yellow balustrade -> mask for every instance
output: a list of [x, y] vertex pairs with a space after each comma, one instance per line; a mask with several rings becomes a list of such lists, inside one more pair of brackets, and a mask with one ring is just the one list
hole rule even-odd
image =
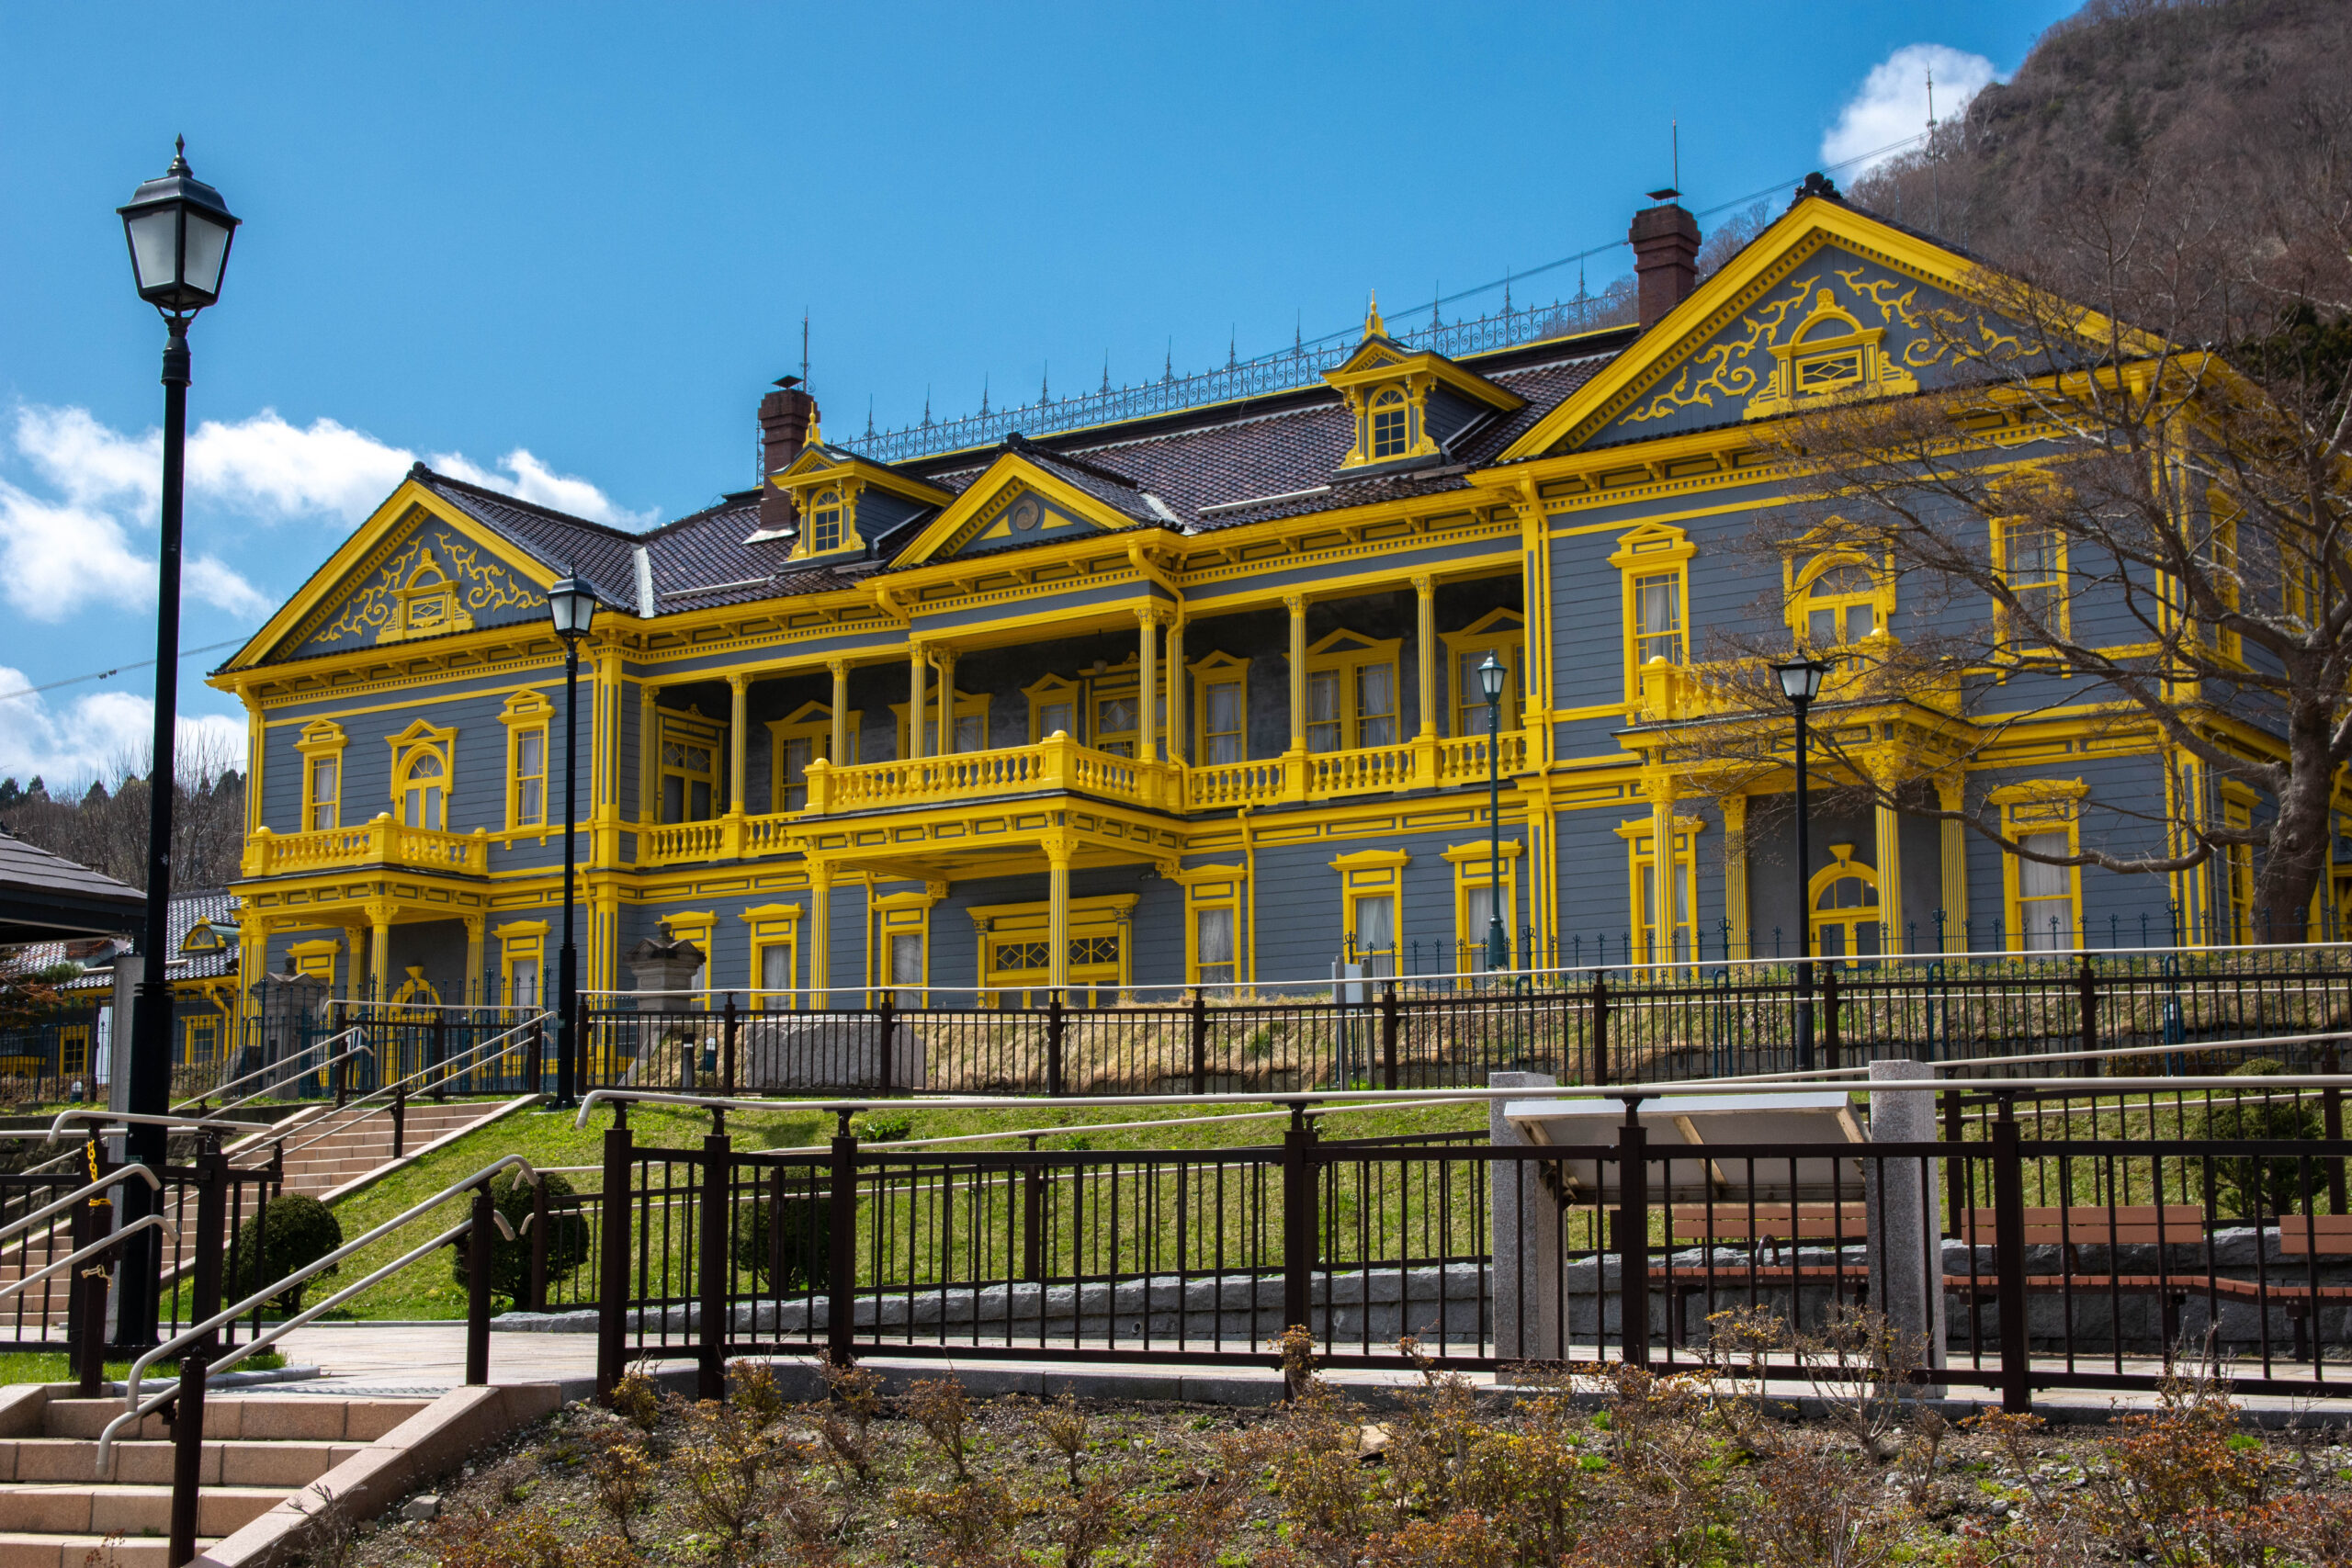
[[[806, 769], [808, 805], [800, 811], [640, 829], [640, 864], [661, 864], [789, 853], [793, 829], [815, 818], [865, 810], [926, 807], [1062, 789], [1140, 807], [1201, 811], [1354, 794], [1478, 784], [1487, 777], [1489, 741], [1481, 736], [1203, 766], [1139, 761], [1087, 748], [1058, 735], [1035, 745], [921, 759], [837, 766], [817, 760]], [[1498, 737], [1501, 773], [1509, 777], [1525, 771], [1531, 748], [1524, 730]]]
[[243, 859], [243, 875], [252, 877], [367, 865], [399, 865], [423, 870], [480, 875], [488, 871], [488, 839], [481, 829], [468, 835], [403, 826], [383, 813], [368, 822], [356, 827], [281, 834], [260, 827], [247, 841]]
[[1284, 759], [1276, 758], [1191, 767], [1184, 771], [1185, 805], [1192, 810], [1270, 803], [1284, 798], [1289, 766]]

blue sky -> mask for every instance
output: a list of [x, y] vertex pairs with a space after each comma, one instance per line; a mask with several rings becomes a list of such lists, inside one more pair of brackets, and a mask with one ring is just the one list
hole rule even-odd
[[[1941, 46], [1939, 82], [2007, 74], [2072, 0], [1833, 4], [1160, 6], [62, 6], [0, 0], [0, 694], [88, 673], [151, 652], [158, 321], [132, 295], [115, 207], [168, 161], [172, 135], [243, 219], [222, 302], [196, 326], [187, 647], [238, 637], [294, 590], [417, 456], [565, 508], [633, 525], [670, 517], [752, 482], [753, 410], [769, 379], [797, 367], [802, 311], [811, 316], [812, 383], [834, 434], [917, 419], [1035, 395], [1047, 368], [1059, 389], [1156, 376], [1170, 353], [1179, 375], [1357, 322], [1369, 289], [1393, 310], [1621, 238], [1642, 193], [1669, 179], [1669, 124], [1679, 119], [1686, 204], [1709, 209], [1918, 128], [1917, 45]], [[147, 725], [148, 671], [0, 701], [0, 773], [85, 778], [137, 750]], [[220, 737], [234, 705], [192, 681], [222, 654], [187, 660], [183, 711]], [[1593, 288], [1630, 265], [1622, 249], [1591, 263]]]

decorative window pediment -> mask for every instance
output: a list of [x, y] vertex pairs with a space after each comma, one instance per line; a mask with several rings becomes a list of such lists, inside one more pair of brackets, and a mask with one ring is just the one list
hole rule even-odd
[[1494, 413], [1516, 411], [1524, 400], [1434, 352], [1411, 350], [1388, 336], [1375, 303], [1367, 313], [1364, 340], [1345, 363], [1325, 374], [1324, 379], [1342, 395], [1353, 419], [1353, 440], [1338, 471], [1382, 468], [1442, 457], [1444, 444]]
[[470, 630], [475, 624], [464, 603], [463, 585], [449, 576], [429, 548], [423, 551], [415, 568], [393, 592], [393, 615], [379, 640], [386, 642]]
[[1769, 346], [1774, 367], [1765, 388], [1749, 400], [1742, 416], [1748, 421], [1770, 417], [1838, 398], [1917, 392], [1918, 378], [1886, 353], [1886, 328], [1864, 326], [1857, 317], [1838, 306], [1834, 290], [1825, 287], [1815, 292], [1812, 310], [1782, 341]]

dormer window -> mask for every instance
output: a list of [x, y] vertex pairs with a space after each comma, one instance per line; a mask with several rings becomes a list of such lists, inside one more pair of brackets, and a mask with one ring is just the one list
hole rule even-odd
[[1378, 393], [1373, 400], [1369, 447], [1372, 458], [1376, 461], [1406, 456], [1409, 449], [1409, 404], [1403, 390], [1392, 388]]
[[836, 487], [824, 490], [812, 498], [809, 510], [806, 548], [810, 555], [830, 553], [842, 547], [845, 531], [846, 506], [841, 490]]

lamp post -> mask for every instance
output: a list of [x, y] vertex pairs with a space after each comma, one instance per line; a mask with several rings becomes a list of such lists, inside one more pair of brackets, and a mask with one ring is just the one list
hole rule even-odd
[[1499, 706], [1508, 671], [1491, 651], [1476, 671], [1487, 708], [1490, 801], [1490, 874], [1489, 895], [1490, 917], [1486, 941], [1490, 973], [1503, 970], [1509, 967], [1509, 940], [1501, 911], [1503, 886], [1499, 873], [1499, 754], [1498, 733]]
[[589, 634], [599, 601], [590, 584], [572, 574], [550, 586], [548, 597], [552, 625], [564, 644], [566, 678], [564, 781], [564, 853], [562, 936], [559, 957], [556, 1097], [551, 1110], [564, 1111], [576, 1108], [577, 1042], [574, 1030], [577, 964], [574, 932], [576, 856], [576, 692], [580, 642]]
[[[139, 298], [157, 308], [168, 326], [161, 378], [164, 389], [159, 551], [159, 587], [144, 930], [140, 946], [145, 961], [134, 999], [125, 1110], [159, 1116], [168, 1111], [173, 1019], [167, 970], [182, 536], [184, 455], [190, 362], [186, 329], [198, 310], [216, 302], [238, 219], [230, 214], [217, 190], [193, 178], [180, 140], [166, 174], [142, 183], [119, 212], [123, 222]], [[147, 1228], [124, 1245], [116, 1343], [126, 1349], [155, 1344], [161, 1261], [154, 1232]], [[159, 1169], [165, 1158], [164, 1128], [134, 1125], [126, 1139], [129, 1157]], [[153, 1212], [158, 1201], [142, 1183], [126, 1183], [125, 1224]]]
[[1810, 1070], [1814, 1064], [1814, 1015], [1810, 953], [1809, 830], [1807, 792], [1808, 713], [1829, 667], [1819, 660], [1805, 658], [1774, 665], [1783, 695], [1793, 705], [1795, 718], [1794, 739], [1797, 919], [1798, 950], [1797, 975], [1796, 1063], [1799, 1071]]

